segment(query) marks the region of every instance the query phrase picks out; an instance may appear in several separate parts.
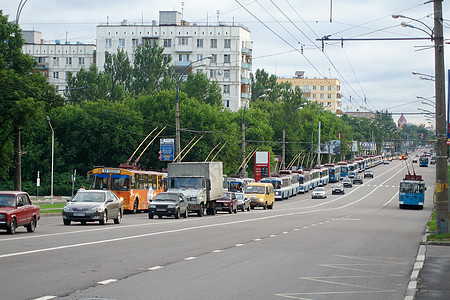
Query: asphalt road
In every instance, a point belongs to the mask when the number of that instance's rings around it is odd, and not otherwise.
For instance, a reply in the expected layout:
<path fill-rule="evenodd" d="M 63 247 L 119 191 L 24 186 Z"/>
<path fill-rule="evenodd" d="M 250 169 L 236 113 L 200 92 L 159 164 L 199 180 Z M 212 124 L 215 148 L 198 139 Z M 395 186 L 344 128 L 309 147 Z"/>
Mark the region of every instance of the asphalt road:
<path fill-rule="evenodd" d="M 61 217 L 43 217 L 35 233 L 31 234 L 21 227 L 14 237 L 0 231 L 0 273 L 1 299 L 265 299 L 404 299 L 423 233 L 432 210 L 432 198 L 435 173 L 434 165 L 428 168 L 416 168 L 417 173 L 423 175 L 428 187 L 424 210 L 398 209 L 398 184 L 407 171 L 404 163 L 396 161 L 373 168 L 375 177 L 346 190 L 346 195 L 328 195 L 328 199 L 311 199 L 310 193 L 275 202 L 273 210 L 257 209 L 236 214 L 221 213 L 217 215 L 175 220 L 170 218 L 148 220 L 147 214 L 125 215 L 121 224 L 115 225 L 111 220 L 105 227 L 96 224 L 63 226 Z M 325 188 L 330 191 L 331 183 Z"/>

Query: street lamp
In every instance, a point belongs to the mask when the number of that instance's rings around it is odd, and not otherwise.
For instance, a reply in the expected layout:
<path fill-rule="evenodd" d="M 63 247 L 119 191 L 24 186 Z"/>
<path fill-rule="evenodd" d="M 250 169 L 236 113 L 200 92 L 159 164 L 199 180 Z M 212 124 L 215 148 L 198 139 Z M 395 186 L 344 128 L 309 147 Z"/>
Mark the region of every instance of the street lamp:
<path fill-rule="evenodd" d="M 53 203 L 53 194 L 54 176 L 54 130 L 51 123 L 50 118 L 48 115 L 46 118 L 50 128 L 52 132 L 52 148 L 51 167 L 51 203 Z"/>
<path fill-rule="evenodd" d="M 448 155 L 447 150 L 447 122 L 445 112 L 446 105 L 445 100 L 445 81 L 444 58 L 443 18 L 442 11 L 442 1 L 428 1 L 425 3 L 433 2 L 434 28 L 432 29 L 421 21 L 400 15 L 393 15 L 394 18 L 405 18 L 424 25 L 430 32 L 424 30 L 411 25 L 406 26 L 417 29 L 427 33 L 434 42 L 435 64 L 435 73 L 434 75 L 436 100 L 435 105 L 435 125 L 436 141 L 435 145 L 436 151 L 436 185 L 435 189 L 436 195 L 436 232 L 440 234 L 449 232 L 449 227 L 448 216 L 450 209 L 448 198 L 448 185 L 447 162 Z"/>
<path fill-rule="evenodd" d="M 175 123 L 176 137 L 175 154 L 176 161 L 180 162 L 180 149 L 181 145 L 180 128 L 179 106 L 179 85 L 184 75 L 184 70 L 188 69 L 188 74 L 189 72 L 189 67 L 191 67 L 194 63 L 205 60 L 206 59 L 211 59 L 213 55 L 208 56 L 189 63 L 188 65 L 183 67 L 182 70 L 181 74 L 177 81 L 176 86 L 176 90 L 175 111 Z"/>

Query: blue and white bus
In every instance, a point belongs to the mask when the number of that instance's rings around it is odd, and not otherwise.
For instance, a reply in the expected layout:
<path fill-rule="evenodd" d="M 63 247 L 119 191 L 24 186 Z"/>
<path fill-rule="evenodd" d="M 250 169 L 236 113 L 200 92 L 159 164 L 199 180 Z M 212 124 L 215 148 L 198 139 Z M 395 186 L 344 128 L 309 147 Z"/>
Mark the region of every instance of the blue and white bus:
<path fill-rule="evenodd" d="M 299 192 L 301 193 L 305 193 L 309 191 L 311 185 L 310 176 L 309 172 L 305 171 L 299 173 Z"/>
<path fill-rule="evenodd" d="M 408 174 L 400 183 L 399 194 L 399 208 L 412 207 L 416 207 L 423 210 L 424 201 L 425 189 L 426 191 L 425 183 L 422 179 L 421 175 L 412 175 Z"/>
<path fill-rule="evenodd" d="M 320 186 L 324 186 L 328 184 L 329 182 L 329 171 L 327 167 L 322 167 L 319 169 L 320 173 L 320 179 L 319 184 Z"/>
<path fill-rule="evenodd" d="M 299 178 L 298 174 L 290 170 L 280 170 L 279 173 L 280 176 L 290 176 L 291 178 L 291 196 L 297 195 L 299 192 Z"/>
<path fill-rule="evenodd" d="M 314 188 L 319 186 L 320 182 L 320 170 L 318 169 L 313 169 L 309 170 L 311 182 L 311 189 L 315 189 Z"/>
<path fill-rule="evenodd" d="M 270 183 L 273 185 L 275 194 L 275 200 L 281 200 L 289 198 L 291 195 L 292 190 L 291 189 L 291 177 L 289 176 L 282 176 L 278 177 L 270 177 L 262 178 L 259 182 L 266 183 Z"/>
<path fill-rule="evenodd" d="M 340 166 L 341 171 L 340 174 L 340 180 L 341 180 L 346 177 L 348 176 L 348 172 L 349 170 L 347 162 L 345 162 L 341 161 L 343 162 L 338 162 L 337 165 Z"/>
<path fill-rule="evenodd" d="M 340 178 L 340 166 L 332 164 L 325 164 L 325 167 L 327 167 L 329 171 L 329 182 L 332 183 L 339 182 Z"/>

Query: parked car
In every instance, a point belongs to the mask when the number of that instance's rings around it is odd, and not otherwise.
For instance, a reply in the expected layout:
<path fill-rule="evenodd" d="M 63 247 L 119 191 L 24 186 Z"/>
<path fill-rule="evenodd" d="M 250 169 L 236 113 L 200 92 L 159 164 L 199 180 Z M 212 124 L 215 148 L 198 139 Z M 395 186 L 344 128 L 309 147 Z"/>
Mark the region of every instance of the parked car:
<path fill-rule="evenodd" d="M 344 187 L 342 183 L 337 183 L 332 186 L 332 192 L 333 196 L 335 194 L 345 194 L 345 192 Z"/>
<path fill-rule="evenodd" d="M 185 196 L 182 193 L 164 192 L 162 193 L 158 193 L 153 200 L 149 203 L 148 210 L 148 215 L 149 219 L 153 219 L 155 215 L 161 218 L 164 216 L 173 216 L 178 219 L 182 216 L 187 219 L 189 210 L 188 207 L 188 202 Z"/>
<path fill-rule="evenodd" d="M 237 213 L 238 209 L 238 201 L 234 192 L 224 192 L 222 198 L 216 200 L 216 210 L 219 211 L 227 211 L 231 214 L 232 212 Z"/>
<path fill-rule="evenodd" d="M 14 234 L 18 226 L 25 226 L 28 232 L 34 232 L 38 221 L 40 218 L 40 210 L 39 206 L 33 205 L 29 196 L 26 192 L 18 191 L 0 191 L 0 229 L 4 229 L 10 234 Z"/>
<path fill-rule="evenodd" d="M 321 198 L 319 199 L 327 198 L 326 192 L 325 188 L 321 187 L 316 187 L 312 192 L 311 197 L 312 195 L 312 199 L 314 199 Z"/>
<path fill-rule="evenodd" d="M 123 203 L 114 193 L 108 190 L 79 190 L 73 198 L 67 202 L 63 209 L 62 217 L 64 225 L 69 225 L 73 222 L 81 222 L 81 224 L 86 224 L 86 222 L 99 222 L 100 225 L 104 225 L 111 219 L 113 219 L 115 224 L 120 224 L 123 214 Z"/>
<path fill-rule="evenodd" d="M 357 184 L 363 184 L 363 179 L 361 175 L 357 175 L 353 178 L 353 182 L 351 183 L 355 184 L 359 183 Z"/>
<path fill-rule="evenodd" d="M 371 170 L 366 170 L 364 173 L 364 178 L 369 178 L 367 177 L 373 178 L 374 176 L 373 170 L 372 172 Z"/>
<path fill-rule="evenodd" d="M 244 193 L 235 193 L 235 195 L 238 201 L 238 209 L 244 212 L 245 210 L 250 211 L 251 207 L 251 201 L 249 197 Z"/>
<path fill-rule="evenodd" d="M 434 155 L 432 158 L 431 156 L 430 163 L 431 165 L 436 164 L 436 158 Z"/>
<path fill-rule="evenodd" d="M 345 177 L 342 182 L 342 183 L 345 189 L 346 188 L 352 187 L 352 180 L 350 178 L 346 177 Z"/>
<path fill-rule="evenodd" d="M 418 161 L 415 157 L 413 160 L 412 158 L 412 163 L 417 163 Z"/>

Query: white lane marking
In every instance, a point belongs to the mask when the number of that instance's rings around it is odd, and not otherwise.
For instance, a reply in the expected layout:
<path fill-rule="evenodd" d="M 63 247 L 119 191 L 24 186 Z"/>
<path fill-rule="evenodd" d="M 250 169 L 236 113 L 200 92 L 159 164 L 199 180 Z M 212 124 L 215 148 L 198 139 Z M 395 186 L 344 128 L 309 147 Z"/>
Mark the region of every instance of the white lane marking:
<path fill-rule="evenodd" d="M 212 251 L 212 253 L 219 253 L 223 251 L 224 250 L 218 250 L 220 249 Z"/>
<path fill-rule="evenodd" d="M 248 219 L 236 221 L 214 224 L 196 226 L 164 231 L 143 234 L 109 239 L 61 246 L 19 252 L 0 255 L 0 258 L 12 257 L 16 256 L 27 255 L 35 253 L 39 253 L 72 248 L 95 245 L 113 242 L 122 241 L 139 238 L 181 232 L 185 231 L 216 227 L 251 222 L 267 219 L 277 218 L 295 215 L 300 215 L 304 214 L 342 209 L 350 206 L 362 201 L 376 191 L 377 187 L 363 197 L 339 207 L 333 208 L 328 208 L 312 210 L 308 211 L 294 212 L 277 215 L 271 215 L 253 219 Z M 341 198 L 340 196 L 334 200 L 315 205 L 309 208 L 325 205 L 323 204 L 334 202 Z M 383 182 L 384 183 L 388 181 L 402 170 L 403 168 Z M 359 187 L 348 194 L 352 193 L 361 187 Z M 274 237 L 277 235 L 272 235 L 269 237 Z M 302 228 L 308 228 L 307 226 Z M 153 222 L 149 224 L 154 224 Z"/>
<path fill-rule="evenodd" d="M 161 266 L 153 266 L 155 267 L 151 267 L 146 270 L 152 271 L 154 271 L 164 268 Z"/>
<path fill-rule="evenodd" d="M 240 247 L 244 246 L 244 244 L 236 244 L 235 247 Z"/>
<path fill-rule="evenodd" d="M 188 257 L 183 260 L 186 260 L 187 261 L 196 259 L 198 257 Z"/>
<path fill-rule="evenodd" d="M 32 299 L 35 300 L 49 300 L 57 298 L 57 296 L 43 296 L 43 297 Z"/>
<path fill-rule="evenodd" d="M 263 239 L 257 238 L 255 239 L 253 240 L 255 241 L 261 241 Z"/>
<path fill-rule="evenodd" d="M 117 279 L 107 279 L 109 280 L 106 280 L 102 281 L 96 283 L 100 285 L 105 285 L 118 281 Z"/>

